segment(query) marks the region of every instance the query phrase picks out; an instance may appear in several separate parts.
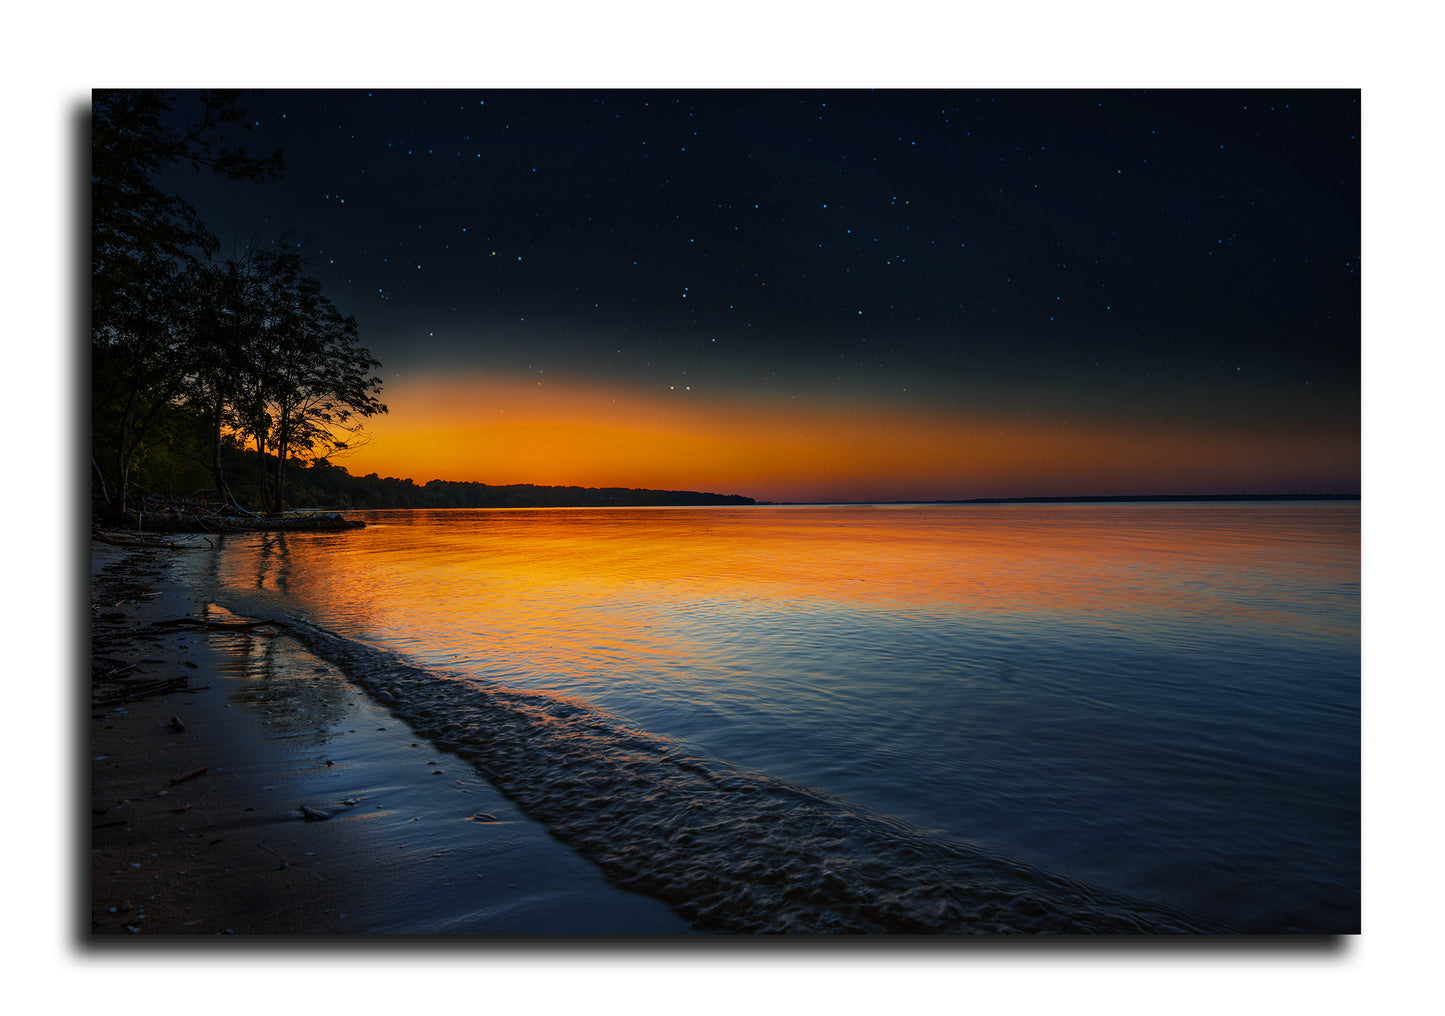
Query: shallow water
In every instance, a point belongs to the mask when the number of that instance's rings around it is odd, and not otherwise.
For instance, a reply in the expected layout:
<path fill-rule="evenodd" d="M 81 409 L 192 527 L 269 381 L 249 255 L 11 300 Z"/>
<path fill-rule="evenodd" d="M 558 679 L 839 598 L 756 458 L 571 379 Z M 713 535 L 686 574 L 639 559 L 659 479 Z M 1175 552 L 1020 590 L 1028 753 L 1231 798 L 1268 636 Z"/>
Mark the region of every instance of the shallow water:
<path fill-rule="evenodd" d="M 379 689 L 457 742 L 486 738 L 487 724 L 520 721 L 518 752 L 476 748 L 475 763 L 506 791 L 576 841 L 620 882 L 676 853 L 674 877 L 644 889 L 675 898 L 713 895 L 712 911 L 777 913 L 780 900 L 729 885 L 701 888 L 694 867 L 765 874 L 772 857 L 815 871 L 833 857 L 832 895 L 919 902 L 932 882 L 976 898 L 981 884 L 1032 884 L 1046 902 L 1122 893 L 1250 930 L 1357 931 L 1359 918 L 1359 503 L 789 507 L 373 512 L 360 532 L 229 537 L 185 565 L 218 602 L 243 614 L 303 617 L 328 632 L 387 652 L 352 656 Z M 990 923 L 935 892 L 927 925 Z M 890 871 L 885 892 L 870 859 Z"/>

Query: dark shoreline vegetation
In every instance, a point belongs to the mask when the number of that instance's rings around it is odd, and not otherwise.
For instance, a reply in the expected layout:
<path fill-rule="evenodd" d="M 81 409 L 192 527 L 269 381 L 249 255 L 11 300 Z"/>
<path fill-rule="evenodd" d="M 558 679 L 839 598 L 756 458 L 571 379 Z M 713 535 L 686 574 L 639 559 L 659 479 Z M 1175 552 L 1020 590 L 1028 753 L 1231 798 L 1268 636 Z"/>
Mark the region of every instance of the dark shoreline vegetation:
<path fill-rule="evenodd" d="M 230 450 L 222 453 L 229 475 L 248 477 L 284 473 L 288 504 L 294 507 L 333 510 L 360 509 L 505 508 L 624 506 L 660 506 L 754 504 L 754 499 L 737 494 L 613 487 L 595 488 L 572 485 L 498 484 L 434 479 L 420 484 L 409 478 L 382 477 L 375 473 L 355 477 L 346 468 L 322 458 L 311 464 L 288 463 L 283 467 L 270 456 L 264 468 L 257 464 L 255 451 Z M 172 475 L 164 488 L 151 487 L 150 493 L 172 498 L 211 494 L 204 473 L 193 469 L 189 477 Z M 244 502 L 252 502 L 260 495 L 255 480 L 231 483 L 231 494 Z"/>
<path fill-rule="evenodd" d="M 257 514 L 238 510 L 202 497 L 211 492 L 203 487 L 188 496 L 178 496 L 173 486 L 163 495 L 136 488 L 139 494 L 123 512 L 106 512 L 104 502 L 93 503 L 93 532 L 104 540 L 103 528 L 118 528 L 151 533 L 190 533 L 293 530 L 332 531 L 364 527 L 365 522 L 343 516 L 345 510 L 397 509 L 607 507 L 658 507 L 755 505 L 753 498 L 704 492 L 609 487 L 547 486 L 528 484 L 494 485 L 472 482 L 434 480 L 418 485 L 412 479 L 383 478 L 374 473 L 359 478 L 323 459 L 310 466 L 291 465 L 285 468 L 287 486 L 296 502 L 307 507 L 293 512 Z M 231 494 L 245 501 L 248 487 L 238 484 Z M 233 450 L 234 457 L 242 459 L 255 454 Z"/>

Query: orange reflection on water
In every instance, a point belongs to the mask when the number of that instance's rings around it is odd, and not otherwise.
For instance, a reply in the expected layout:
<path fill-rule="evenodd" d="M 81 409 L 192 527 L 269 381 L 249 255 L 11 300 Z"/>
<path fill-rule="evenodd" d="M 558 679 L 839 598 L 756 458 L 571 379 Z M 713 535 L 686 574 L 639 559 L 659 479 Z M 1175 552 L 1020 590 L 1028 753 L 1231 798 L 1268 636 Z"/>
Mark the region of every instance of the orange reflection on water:
<path fill-rule="evenodd" d="M 1358 597 L 1358 503 L 1311 505 L 1122 505 L 434 511 L 372 513 L 369 528 L 341 537 L 279 536 L 225 557 L 227 584 L 283 592 L 317 620 L 409 652 L 450 654 L 527 674 L 616 666 L 643 659 L 681 666 L 702 652 L 686 633 L 705 627 L 726 645 L 733 615 L 759 611 L 778 620 L 770 628 L 737 638 L 793 639 L 788 617 L 842 611 L 910 616 L 1002 613 L 1084 621 L 1104 615 L 1258 625 L 1317 634 L 1354 636 L 1337 611 L 1298 608 L 1326 591 Z"/>

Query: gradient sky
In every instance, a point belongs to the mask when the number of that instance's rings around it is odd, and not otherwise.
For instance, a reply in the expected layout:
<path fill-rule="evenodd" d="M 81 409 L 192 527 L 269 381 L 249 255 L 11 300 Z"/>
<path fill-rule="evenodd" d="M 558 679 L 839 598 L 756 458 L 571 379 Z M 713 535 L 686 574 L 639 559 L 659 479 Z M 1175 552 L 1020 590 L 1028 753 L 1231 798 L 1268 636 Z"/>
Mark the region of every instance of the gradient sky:
<path fill-rule="evenodd" d="M 274 91 L 246 97 L 252 151 L 284 150 L 285 179 L 252 187 L 176 170 L 163 183 L 192 201 L 224 244 L 299 242 L 331 299 L 357 318 L 363 342 L 381 361 L 388 415 L 368 422 L 369 444 L 337 461 L 355 474 L 464 480 L 700 489 L 773 500 L 941 498 L 1145 493 L 1358 492 L 1360 472 L 1360 112 L 1358 92 L 1198 91 Z"/>

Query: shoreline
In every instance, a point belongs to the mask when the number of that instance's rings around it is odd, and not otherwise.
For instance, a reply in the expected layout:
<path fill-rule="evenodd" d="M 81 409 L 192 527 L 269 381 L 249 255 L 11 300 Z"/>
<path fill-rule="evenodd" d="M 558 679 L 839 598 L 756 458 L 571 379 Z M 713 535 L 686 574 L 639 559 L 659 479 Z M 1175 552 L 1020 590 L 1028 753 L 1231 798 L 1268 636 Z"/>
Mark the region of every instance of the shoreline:
<path fill-rule="evenodd" d="M 386 652 L 284 615 L 256 622 L 206 602 L 212 596 L 253 618 L 272 617 L 264 603 L 248 601 L 241 586 L 183 585 L 189 564 L 167 568 L 164 558 L 205 548 L 133 551 L 92 544 L 93 622 L 101 682 L 112 671 L 130 681 L 171 680 L 181 667 L 210 681 L 201 688 L 160 686 L 157 697 L 93 717 L 93 933 L 414 934 L 679 935 L 702 928 L 732 934 L 1233 934 L 1217 921 L 1120 895 L 777 779 L 699 757 L 671 742 L 557 696 L 443 680 Z M 120 727 L 144 736 L 115 759 L 102 742 Z M 139 925 L 137 896 L 165 920 Z M 107 849 L 122 830 L 132 857 Z M 207 752 L 182 753 L 200 729 Z M 185 793 L 218 793 L 193 810 Z M 196 716 L 166 708 L 190 698 Z M 110 652 L 111 640 L 128 645 L 130 656 Z"/>
<path fill-rule="evenodd" d="M 182 617 L 232 621 L 168 575 L 168 550 L 117 548 L 92 541 L 91 886 L 91 937 L 134 934 L 678 935 L 693 929 L 660 901 L 615 887 L 594 867 L 517 809 L 462 759 L 427 742 L 326 663 L 285 635 L 158 625 Z M 146 696 L 115 703 L 125 693 Z"/>

